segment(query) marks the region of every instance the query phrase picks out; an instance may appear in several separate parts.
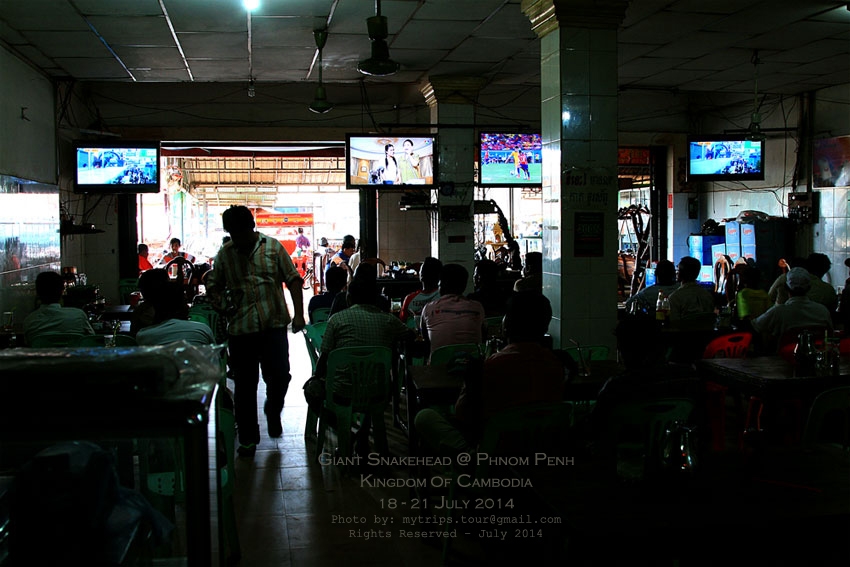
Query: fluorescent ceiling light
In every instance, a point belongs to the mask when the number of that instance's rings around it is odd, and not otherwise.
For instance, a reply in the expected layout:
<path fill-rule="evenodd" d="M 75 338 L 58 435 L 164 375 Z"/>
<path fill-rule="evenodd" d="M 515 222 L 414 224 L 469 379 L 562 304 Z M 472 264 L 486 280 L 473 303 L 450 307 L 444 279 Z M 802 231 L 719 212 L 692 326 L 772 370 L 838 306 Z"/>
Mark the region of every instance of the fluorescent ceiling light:
<path fill-rule="evenodd" d="M 251 12 L 259 8 L 260 2 L 259 0 L 243 0 L 243 5 L 247 11 Z"/>

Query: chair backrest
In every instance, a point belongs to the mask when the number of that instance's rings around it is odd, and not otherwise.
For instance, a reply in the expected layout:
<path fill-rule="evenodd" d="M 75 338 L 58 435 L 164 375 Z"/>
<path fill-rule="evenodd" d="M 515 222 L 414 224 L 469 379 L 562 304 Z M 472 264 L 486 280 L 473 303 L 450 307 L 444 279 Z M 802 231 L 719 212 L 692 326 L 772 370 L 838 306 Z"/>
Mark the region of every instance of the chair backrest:
<path fill-rule="evenodd" d="M 811 446 L 826 436 L 827 440 L 840 442 L 845 449 L 850 447 L 850 385 L 824 391 L 815 398 L 810 410 L 803 434 L 803 443 L 807 446 Z M 825 428 L 829 428 L 828 433 Z"/>
<path fill-rule="evenodd" d="M 33 338 L 32 343 L 28 346 L 35 348 L 41 348 L 62 347 L 75 346 L 80 339 L 86 335 L 84 335 L 77 333 L 44 333 Z"/>
<path fill-rule="evenodd" d="M 313 323 L 305 325 L 304 330 L 305 337 L 315 350 L 317 354 L 321 352 L 322 340 L 327 326 L 327 322 L 323 322 L 321 323 Z"/>
<path fill-rule="evenodd" d="M 478 447 L 478 454 L 514 456 L 527 456 L 541 452 L 551 456 L 564 455 L 566 451 L 573 411 L 573 405 L 568 402 L 550 402 L 529 404 L 505 409 L 491 416 L 485 426 L 482 439 Z M 479 467 L 477 475 L 483 471 Z"/>
<path fill-rule="evenodd" d="M 138 278 L 125 278 L 119 280 L 119 293 L 122 304 L 131 304 L 130 296 L 133 292 L 138 291 Z"/>
<path fill-rule="evenodd" d="M 461 353 L 468 353 L 473 356 L 477 357 L 481 356 L 481 352 L 480 345 L 473 343 L 448 345 L 436 349 L 430 356 L 430 364 L 435 365 L 446 364 L 452 361 L 456 354 Z"/>
<path fill-rule="evenodd" d="M 310 314 L 310 322 L 313 324 L 317 323 L 326 322 L 330 315 L 331 308 L 315 308 Z"/>
<path fill-rule="evenodd" d="M 216 343 L 224 343 L 226 340 L 226 325 L 221 314 L 208 304 L 201 303 L 192 305 L 189 309 L 188 314 L 188 319 L 192 321 L 205 323 L 209 326 L 213 333 Z"/>
<path fill-rule="evenodd" d="M 742 358 L 746 357 L 753 337 L 752 333 L 746 332 L 734 333 L 715 338 L 706 347 L 702 356 L 703 359 L 717 358 Z"/>
<path fill-rule="evenodd" d="M 500 316 L 496 317 L 489 317 L 485 318 L 486 338 L 504 338 L 504 332 L 502 325 L 503 317 Z"/>
<path fill-rule="evenodd" d="M 594 361 L 607 360 L 610 350 L 608 346 L 604 345 L 590 345 L 586 346 L 580 346 L 585 363 L 589 360 Z M 566 353 L 577 363 L 582 363 L 579 359 L 579 347 L 569 347 L 562 350 Z"/>
<path fill-rule="evenodd" d="M 607 421 L 608 428 L 605 433 L 607 448 L 616 451 L 621 444 L 642 446 L 642 452 L 644 456 L 643 471 L 650 471 L 661 466 L 661 453 L 667 429 L 677 422 L 688 423 L 695 407 L 694 400 L 689 398 L 661 398 L 656 398 L 624 401 L 611 408 Z"/>
<path fill-rule="evenodd" d="M 105 335 L 83 335 L 72 346 L 83 347 L 101 347 L 105 346 Z M 135 338 L 129 335 L 117 334 L 119 335 L 115 335 L 115 346 L 139 346 Z"/>
<path fill-rule="evenodd" d="M 350 406 L 353 411 L 360 411 L 379 406 L 383 407 L 389 402 L 391 382 L 392 351 L 389 347 L 369 346 L 337 348 L 329 353 L 326 379 L 326 402 L 329 407 Z"/>

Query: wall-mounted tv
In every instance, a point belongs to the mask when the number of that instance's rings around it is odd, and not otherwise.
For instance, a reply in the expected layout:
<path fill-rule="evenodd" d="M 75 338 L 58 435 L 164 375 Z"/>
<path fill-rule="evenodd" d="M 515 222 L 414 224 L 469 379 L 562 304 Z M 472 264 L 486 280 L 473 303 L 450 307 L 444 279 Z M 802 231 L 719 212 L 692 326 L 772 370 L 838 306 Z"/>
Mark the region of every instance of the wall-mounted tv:
<path fill-rule="evenodd" d="M 693 136 L 688 138 L 688 182 L 763 180 L 765 174 L 764 169 L 765 143 L 763 139 L 750 139 L 745 135 L 735 136 L 718 135 L 714 136 Z"/>
<path fill-rule="evenodd" d="M 109 140 L 102 141 L 75 141 L 75 175 L 74 192 L 84 194 L 116 194 L 157 193 L 160 189 L 160 145 L 158 141 L 137 141 L 133 142 Z"/>
<path fill-rule="evenodd" d="M 540 134 L 536 133 L 480 132 L 479 185 L 484 186 L 538 186 L 542 184 L 542 139 Z"/>
<path fill-rule="evenodd" d="M 346 139 L 346 173 L 347 187 L 352 189 L 369 188 L 434 188 L 438 186 L 437 169 L 437 138 L 433 135 L 377 134 L 347 134 Z"/>

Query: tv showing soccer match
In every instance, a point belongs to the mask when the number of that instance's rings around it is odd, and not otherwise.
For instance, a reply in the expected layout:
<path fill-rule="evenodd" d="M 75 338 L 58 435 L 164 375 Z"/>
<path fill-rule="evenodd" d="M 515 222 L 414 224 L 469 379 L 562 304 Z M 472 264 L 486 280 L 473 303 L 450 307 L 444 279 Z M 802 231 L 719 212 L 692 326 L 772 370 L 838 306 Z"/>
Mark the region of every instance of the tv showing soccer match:
<path fill-rule="evenodd" d="M 479 185 L 484 186 L 534 186 L 542 184 L 542 139 L 540 134 L 513 133 L 501 132 L 480 132 Z"/>
<path fill-rule="evenodd" d="M 139 141 L 135 142 L 117 141 L 79 141 L 74 143 L 75 149 L 75 175 L 74 192 L 84 194 L 112 194 L 157 193 L 160 189 L 160 143 L 153 141 Z"/>
<path fill-rule="evenodd" d="M 380 189 L 435 188 L 438 184 L 436 168 L 437 163 L 436 136 L 431 135 L 383 134 L 347 134 L 346 139 L 346 186 L 351 189 L 370 188 Z"/>
<path fill-rule="evenodd" d="M 745 135 L 735 136 L 718 135 L 714 136 L 693 136 L 688 139 L 688 182 L 709 181 L 732 181 L 761 180 L 765 179 L 764 164 L 765 143 L 763 139 L 750 139 Z"/>

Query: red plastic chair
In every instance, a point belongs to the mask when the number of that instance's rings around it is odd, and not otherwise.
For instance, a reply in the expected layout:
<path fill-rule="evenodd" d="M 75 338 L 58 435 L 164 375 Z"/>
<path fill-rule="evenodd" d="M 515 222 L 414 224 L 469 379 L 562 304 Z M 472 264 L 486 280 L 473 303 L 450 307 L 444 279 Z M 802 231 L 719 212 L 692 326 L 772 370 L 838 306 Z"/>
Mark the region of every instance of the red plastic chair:
<path fill-rule="evenodd" d="M 712 340 L 706 347 L 703 353 L 702 359 L 719 358 L 745 358 L 748 352 L 753 338 L 752 333 L 746 332 L 739 332 L 718 337 Z"/>
<path fill-rule="evenodd" d="M 707 382 L 705 387 L 707 416 L 709 415 L 712 440 L 712 449 L 716 451 L 724 451 L 725 445 L 726 397 L 727 387 L 714 382 Z M 753 337 L 752 333 L 746 332 L 739 332 L 726 335 L 713 339 L 706 347 L 703 353 L 703 358 L 742 358 L 747 356 Z"/>

